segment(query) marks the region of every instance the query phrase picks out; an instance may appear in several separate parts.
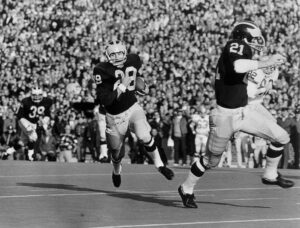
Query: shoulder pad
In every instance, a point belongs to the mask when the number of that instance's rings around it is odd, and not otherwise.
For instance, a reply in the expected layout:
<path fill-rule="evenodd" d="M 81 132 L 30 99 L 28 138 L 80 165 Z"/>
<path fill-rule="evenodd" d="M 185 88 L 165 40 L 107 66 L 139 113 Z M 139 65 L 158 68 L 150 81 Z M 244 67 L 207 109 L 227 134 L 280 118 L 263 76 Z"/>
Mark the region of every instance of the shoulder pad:
<path fill-rule="evenodd" d="M 238 57 L 245 57 L 249 59 L 251 59 L 253 55 L 251 47 L 245 42 L 241 40 L 231 40 L 229 41 L 228 41 L 225 48 L 228 53 L 229 54 Z"/>
<path fill-rule="evenodd" d="M 128 54 L 127 57 L 126 65 L 131 65 L 137 68 L 138 69 L 140 68 L 142 64 L 139 55 L 135 54 Z"/>
<path fill-rule="evenodd" d="M 94 69 L 93 72 L 93 78 L 96 84 L 101 84 L 102 82 L 103 81 L 109 78 L 109 74 L 107 73 L 111 66 L 108 62 L 102 62 L 98 64 L 97 64 Z"/>

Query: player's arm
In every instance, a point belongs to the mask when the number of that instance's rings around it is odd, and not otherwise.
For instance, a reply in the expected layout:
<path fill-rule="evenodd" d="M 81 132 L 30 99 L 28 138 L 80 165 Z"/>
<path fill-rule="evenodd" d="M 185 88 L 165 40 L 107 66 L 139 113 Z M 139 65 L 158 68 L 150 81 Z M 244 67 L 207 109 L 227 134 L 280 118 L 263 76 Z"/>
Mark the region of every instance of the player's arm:
<path fill-rule="evenodd" d="M 119 96 L 126 91 L 126 87 L 122 86 L 122 84 L 119 85 L 115 90 L 111 90 L 105 83 L 100 84 L 102 85 L 98 85 L 97 92 L 97 103 L 99 103 L 105 106 L 107 106 L 112 104 L 114 100 L 118 99 Z"/>
<path fill-rule="evenodd" d="M 18 111 L 17 115 L 18 123 L 21 129 L 22 129 L 26 132 L 30 132 L 35 130 L 36 128 L 34 124 L 33 124 L 25 118 L 25 112 L 23 103 L 21 103 L 21 105 Z"/>
<path fill-rule="evenodd" d="M 238 59 L 235 61 L 234 62 L 234 68 L 237 73 L 245 73 L 250 71 L 255 70 L 262 68 L 270 67 L 271 66 L 283 64 L 286 60 L 287 59 L 283 56 L 279 54 L 275 54 L 273 55 L 272 55 L 265 60 L 260 60 L 242 59 Z"/>

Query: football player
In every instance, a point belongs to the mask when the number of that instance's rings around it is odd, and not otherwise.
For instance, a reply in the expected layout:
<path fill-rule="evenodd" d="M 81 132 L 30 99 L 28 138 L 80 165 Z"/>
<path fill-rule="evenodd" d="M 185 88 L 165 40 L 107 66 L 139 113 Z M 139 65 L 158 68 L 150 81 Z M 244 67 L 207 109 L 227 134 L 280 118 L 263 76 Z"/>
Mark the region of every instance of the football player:
<path fill-rule="evenodd" d="M 207 169 L 217 166 L 229 140 L 235 132 L 241 131 L 247 133 L 269 140 L 271 142 L 266 155 L 266 167 L 262 179 L 263 184 L 279 185 L 284 188 L 288 188 L 294 186 L 293 182 L 284 178 L 278 173 L 277 168 L 279 162 L 282 155 L 283 146 L 288 143 L 290 139 L 288 133 L 278 125 L 270 113 L 261 104 L 248 104 L 247 86 L 248 78 L 248 72 L 273 66 L 277 66 L 286 62 L 286 58 L 279 54 L 268 56 L 263 60 L 253 60 L 255 52 L 261 53 L 265 47 L 265 40 L 259 27 L 252 22 L 244 21 L 236 24 L 234 27 L 229 40 L 226 44 L 222 52 L 217 65 L 217 72 L 215 80 L 215 90 L 217 106 L 210 114 L 210 130 L 205 155 L 200 157 L 200 160 L 192 164 L 189 174 L 183 184 L 179 186 L 178 191 L 185 207 L 193 208 L 197 208 L 193 191 L 197 182 Z"/>
<path fill-rule="evenodd" d="M 143 143 L 147 152 L 153 156 L 154 163 L 159 172 L 163 174 L 167 179 L 171 180 L 174 175 L 173 171 L 168 168 L 163 164 L 153 138 L 150 133 L 151 129 L 147 121 L 144 111 L 138 103 L 135 95 L 136 89 L 136 79 L 142 76 L 138 73 L 141 66 L 141 61 L 138 55 L 134 54 L 128 54 L 125 45 L 121 42 L 117 40 L 113 40 L 106 46 L 105 54 L 108 62 L 102 62 L 96 65 L 93 72 L 93 76 L 96 84 L 97 84 L 97 99 L 101 105 L 105 106 L 106 116 L 106 130 L 108 150 L 111 152 L 113 166 L 112 179 L 115 187 L 119 187 L 121 183 L 121 161 L 124 156 L 124 150 L 121 149 L 128 130 L 136 134 L 137 138 Z M 140 80 L 138 84 L 142 84 Z M 145 93 L 147 91 L 141 91 Z"/>
<path fill-rule="evenodd" d="M 198 116 L 194 121 L 196 122 L 195 129 L 195 134 L 196 132 L 195 138 L 195 142 L 196 152 L 194 156 L 194 161 L 195 161 L 199 159 L 201 154 L 205 153 L 205 149 L 207 141 L 209 129 L 209 116 L 207 113 L 205 106 L 201 105 L 200 108 L 200 115 L 196 115 Z"/>
<path fill-rule="evenodd" d="M 18 121 L 21 131 L 21 140 L 26 147 L 27 144 L 28 150 L 28 159 L 33 162 L 34 149 L 34 145 L 38 138 L 37 129 L 39 127 L 44 128 L 42 129 L 47 130 L 50 123 L 50 112 L 53 101 L 49 98 L 43 96 L 43 90 L 39 87 L 33 87 L 31 91 L 31 96 L 25 98 L 21 101 L 21 105 L 18 111 L 17 116 Z"/>

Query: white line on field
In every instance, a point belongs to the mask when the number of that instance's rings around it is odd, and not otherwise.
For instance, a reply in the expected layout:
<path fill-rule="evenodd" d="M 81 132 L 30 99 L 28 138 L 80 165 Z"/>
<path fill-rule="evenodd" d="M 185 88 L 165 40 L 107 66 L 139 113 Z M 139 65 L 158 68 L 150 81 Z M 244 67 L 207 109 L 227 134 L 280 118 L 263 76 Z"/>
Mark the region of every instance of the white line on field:
<path fill-rule="evenodd" d="M 213 221 L 195 222 L 177 223 L 173 223 L 155 224 L 151 224 L 131 225 L 124 225 L 112 226 L 108 226 L 90 227 L 91 228 L 127 228 L 132 227 L 130 228 L 137 227 L 150 227 L 175 226 L 179 226 L 183 227 L 188 225 L 192 225 L 211 224 L 223 224 L 228 223 L 226 224 L 237 223 L 244 223 L 263 222 L 269 222 L 288 221 L 296 221 L 300 220 L 300 218 L 285 218 L 279 219 L 275 218 L 273 219 L 261 219 L 241 220 L 231 220 L 225 221 L 227 220 L 219 221 Z"/>

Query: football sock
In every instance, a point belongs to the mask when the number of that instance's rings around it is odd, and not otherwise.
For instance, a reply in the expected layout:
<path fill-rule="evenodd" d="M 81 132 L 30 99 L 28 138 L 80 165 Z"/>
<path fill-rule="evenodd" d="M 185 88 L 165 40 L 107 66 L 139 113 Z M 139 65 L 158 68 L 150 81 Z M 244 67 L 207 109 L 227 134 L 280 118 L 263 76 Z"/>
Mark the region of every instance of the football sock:
<path fill-rule="evenodd" d="M 200 160 L 197 161 L 193 163 L 190 170 L 187 178 L 182 185 L 183 189 L 183 191 L 187 194 L 193 194 L 193 192 L 194 188 L 198 181 L 204 173 L 207 168 L 206 167 L 203 162 L 203 157 L 201 157 Z"/>
<path fill-rule="evenodd" d="M 31 161 L 33 161 L 33 157 L 34 151 L 33 149 L 28 149 L 28 159 Z"/>
<path fill-rule="evenodd" d="M 159 151 L 158 150 L 155 144 L 155 142 L 153 138 L 152 136 L 150 142 L 144 144 L 144 146 L 146 150 L 150 155 L 152 158 L 154 162 L 155 167 L 157 168 L 163 166 L 164 166 L 164 165 L 160 157 Z"/>
<path fill-rule="evenodd" d="M 100 149 L 100 153 L 101 151 L 100 155 L 100 159 L 104 157 L 108 157 L 107 152 L 107 144 L 103 144 L 105 143 L 101 144 Z"/>
<path fill-rule="evenodd" d="M 266 167 L 264 172 L 263 177 L 271 180 L 275 180 L 277 177 L 278 176 L 277 169 L 279 162 L 282 156 L 283 149 L 282 145 L 278 146 L 278 145 L 271 144 L 268 149 L 267 151 L 266 158 Z"/>
<path fill-rule="evenodd" d="M 122 170 L 122 168 L 121 161 L 116 163 L 114 161 L 113 164 L 113 170 L 114 174 L 120 175 Z"/>

